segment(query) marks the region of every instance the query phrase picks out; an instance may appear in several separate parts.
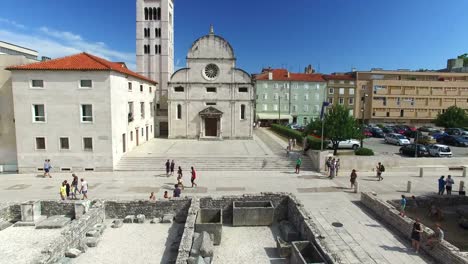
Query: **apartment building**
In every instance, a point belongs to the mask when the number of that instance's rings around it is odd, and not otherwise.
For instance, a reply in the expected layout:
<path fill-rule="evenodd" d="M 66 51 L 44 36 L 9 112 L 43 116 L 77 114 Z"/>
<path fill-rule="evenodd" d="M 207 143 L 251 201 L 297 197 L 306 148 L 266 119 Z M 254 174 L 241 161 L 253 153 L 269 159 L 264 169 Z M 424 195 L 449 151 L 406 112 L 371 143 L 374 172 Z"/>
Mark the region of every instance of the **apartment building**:
<path fill-rule="evenodd" d="M 113 169 L 124 153 L 152 138 L 154 134 L 154 108 L 153 104 L 156 82 L 129 70 L 123 63 L 114 63 L 86 53 L 82 53 L 62 58 L 6 68 L 12 72 L 13 99 L 16 128 L 16 142 L 18 169 L 20 173 L 41 170 L 45 159 L 50 159 L 55 171 L 100 171 Z"/>
<path fill-rule="evenodd" d="M 455 105 L 464 109 L 468 109 L 468 73 L 397 70 L 393 71 L 378 69 L 373 69 L 370 71 L 358 71 L 356 74 L 356 81 L 358 92 L 357 99 L 355 105 L 355 110 L 363 111 L 365 121 L 376 123 L 400 123 L 421 124 L 428 123 L 436 118 L 439 113 L 443 113 L 448 107 Z M 357 117 L 362 118 L 361 114 Z"/>
<path fill-rule="evenodd" d="M 353 73 L 346 74 L 342 73 L 334 73 L 332 74 L 323 76 L 327 82 L 326 97 L 327 102 L 331 104 L 331 105 L 336 104 L 342 105 L 349 108 L 349 113 L 353 116 L 357 114 L 354 109 L 355 105 L 356 91 L 356 87 L 355 74 Z"/>
<path fill-rule="evenodd" d="M 326 82 L 322 74 L 306 73 L 292 73 L 285 69 L 263 69 L 262 73 L 255 75 L 256 109 L 256 120 L 266 124 L 276 123 L 279 121 L 283 123 L 295 123 L 301 125 L 306 125 L 320 116 L 322 102 L 325 100 Z"/>

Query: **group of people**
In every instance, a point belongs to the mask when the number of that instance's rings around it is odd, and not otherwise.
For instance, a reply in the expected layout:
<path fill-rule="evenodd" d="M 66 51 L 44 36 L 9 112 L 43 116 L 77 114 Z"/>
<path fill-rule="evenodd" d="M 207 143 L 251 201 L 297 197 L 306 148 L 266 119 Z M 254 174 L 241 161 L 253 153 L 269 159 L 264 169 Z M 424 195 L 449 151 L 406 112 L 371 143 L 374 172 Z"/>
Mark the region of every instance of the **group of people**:
<path fill-rule="evenodd" d="M 288 141 L 288 145 L 286 147 L 286 154 L 288 158 L 289 156 L 291 151 L 296 148 L 297 144 L 297 140 L 295 139 L 294 139 L 289 138 Z"/>
<path fill-rule="evenodd" d="M 181 193 L 181 192 L 185 187 L 183 181 L 183 171 L 181 167 L 182 166 L 178 166 L 177 175 L 177 182 L 174 186 L 173 195 L 173 197 L 180 197 Z M 168 159 L 165 164 L 166 171 L 166 175 L 167 177 L 175 175 L 174 174 L 174 170 L 176 165 L 174 160 L 171 161 Z M 197 187 L 197 183 L 195 182 L 197 178 L 197 173 L 193 166 L 192 165 L 190 173 L 191 177 L 190 176 L 191 186 L 192 188 Z M 164 193 L 164 198 L 168 199 L 170 197 L 167 192 L 166 190 Z M 154 194 L 153 192 L 150 197 L 150 199 L 155 199 Z"/>
<path fill-rule="evenodd" d="M 338 172 L 340 168 L 340 159 L 334 159 L 336 158 L 329 156 L 325 163 L 325 171 L 328 172 L 329 172 L 329 178 L 332 179 L 337 176 L 338 176 Z"/>
<path fill-rule="evenodd" d="M 453 179 L 452 180 L 451 175 L 448 175 L 446 181 L 444 178 L 446 177 L 442 175 L 438 180 L 438 193 L 439 195 L 443 195 L 445 190 L 447 193 L 447 195 L 451 195 L 452 189 L 452 187 L 455 183 Z"/>
<path fill-rule="evenodd" d="M 87 181 L 82 178 L 81 179 L 81 185 L 80 189 L 78 186 L 79 182 L 78 176 L 77 175 L 73 173 L 72 175 L 73 179 L 71 184 L 69 184 L 67 180 L 63 181 L 60 187 L 60 196 L 62 200 L 70 199 L 74 199 L 74 200 L 78 199 L 77 194 L 82 194 L 82 200 L 87 199 L 88 199 L 87 192 L 88 194 L 88 185 Z"/>

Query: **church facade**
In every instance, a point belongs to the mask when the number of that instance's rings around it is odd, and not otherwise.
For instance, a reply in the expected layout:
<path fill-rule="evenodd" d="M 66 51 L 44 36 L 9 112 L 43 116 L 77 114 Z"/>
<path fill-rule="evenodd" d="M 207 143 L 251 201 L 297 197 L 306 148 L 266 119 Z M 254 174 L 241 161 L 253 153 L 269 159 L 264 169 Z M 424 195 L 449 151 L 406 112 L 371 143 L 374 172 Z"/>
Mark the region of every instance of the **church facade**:
<path fill-rule="evenodd" d="M 168 85 L 169 133 L 169 138 L 210 139 L 249 139 L 253 137 L 254 90 L 251 76 L 245 71 L 236 67 L 236 59 L 233 48 L 225 39 L 214 34 L 212 26 L 209 34 L 200 38 L 193 43 L 187 54 L 187 67 L 180 69 L 173 74 Z"/>

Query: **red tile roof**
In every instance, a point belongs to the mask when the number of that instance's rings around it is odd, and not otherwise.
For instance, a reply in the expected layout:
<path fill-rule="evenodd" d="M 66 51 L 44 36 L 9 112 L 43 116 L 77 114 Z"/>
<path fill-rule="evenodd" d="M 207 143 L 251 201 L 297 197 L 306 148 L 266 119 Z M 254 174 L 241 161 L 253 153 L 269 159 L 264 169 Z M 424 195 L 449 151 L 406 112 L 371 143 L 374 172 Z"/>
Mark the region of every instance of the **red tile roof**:
<path fill-rule="evenodd" d="M 330 75 L 324 75 L 324 78 L 327 80 L 355 80 L 354 76 L 350 74 L 332 74 Z"/>
<path fill-rule="evenodd" d="M 132 71 L 126 68 L 125 64 L 118 62 L 111 62 L 106 60 L 84 52 L 81 53 L 65 57 L 46 61 L 23 65 L 10 67 L 6 70 L 42 70 L 65 71 L 113 71 L 128 75 L 154 84 L 158 83 L 146 77 Z"/>
<path fill-rule="evenodd" d="M 255 77 L 256 80 L 269 80 L 269 72 L 273 72 L 272 80 L 277 81 L 292 81 L 313 82 L 325 82 L 325 79 L 324 79 L 322 74 L 317 74 L 295 73 L 289 73 L 289 77 L 288 74 L 288 70 L 284 69 L 270 69 L 264 71 L 260 74 L 257 74 Z"/>

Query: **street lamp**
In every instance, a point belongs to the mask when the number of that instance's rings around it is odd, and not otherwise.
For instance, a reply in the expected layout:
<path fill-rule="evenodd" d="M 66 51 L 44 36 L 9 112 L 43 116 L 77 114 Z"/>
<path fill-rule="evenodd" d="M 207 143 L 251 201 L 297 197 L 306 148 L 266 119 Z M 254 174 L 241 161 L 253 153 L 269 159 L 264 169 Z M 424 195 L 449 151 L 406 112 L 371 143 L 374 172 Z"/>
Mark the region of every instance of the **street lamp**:
<path fill-rule="evenodd" d="M 326 107 L 331 103 L 324 101 L 322 104 L 321 112 L 320 116 L 321 122 L 322 120 L 321 135 L 321 151 L 323 151 L 324 145 L 323 147 L 324 139 L 324 124 L 325 116 L 324 118 Z"/>
<path fill-rule="evenodd" d="M 280 101 L 281 97 L 282 96 L 278 96 L 278 125 L 280 125 L 281 119 L 281 104 L 280 106 L 281 99 Z"/>
<path fill-rule="evenodd" d="M 365 109 L 366 103 L 365 105 L 366 98 L 368 95 L 366 92 L 362 98 L 361 97 L 362 104 L 361 113 L 362 111 L 362 116 L 361 125 L 362 129 L 361 134 L 362 132 L 361 139 L 361 148 L 363 148 L 364 131 L 364 125 L 365 113 Z"/>

